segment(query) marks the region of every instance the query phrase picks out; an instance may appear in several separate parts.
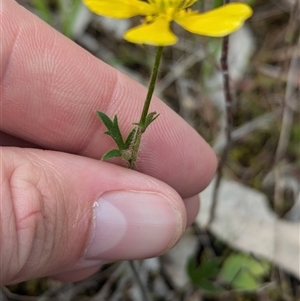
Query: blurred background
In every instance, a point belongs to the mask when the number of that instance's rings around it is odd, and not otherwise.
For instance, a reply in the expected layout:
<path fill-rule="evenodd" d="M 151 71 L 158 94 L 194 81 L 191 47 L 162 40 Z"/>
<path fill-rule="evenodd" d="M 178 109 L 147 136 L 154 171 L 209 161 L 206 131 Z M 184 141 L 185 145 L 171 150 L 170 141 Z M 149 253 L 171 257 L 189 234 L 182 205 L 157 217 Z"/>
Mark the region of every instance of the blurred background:
<path fill-rule="evenodd" d="M 230 36 L 228 60 L 233 100 L 233 119 L 232 144 L 224 166 L 217 200 L 214 205 L 213 219 L 210 221 L 215 181 L 201 194 L 201 211 L 193 225 L 175 248 L 163 256 L 139 262 L 139 274 L 151 293 L 153 300 L 188 301 L 300 300 L 300 96 L 300 2 L 296 0 L 250 0 L 245 2 L 252 6 L 254 14 L 241 29 Z M 226 116 L 222 72 L 220 66 L 222 39 L 207 38 L 193 35 L 174 25 L 173 29 L 180 38 L 176 45 L 165 48 L 160 74 L 155 93 L 199 132 L 220 156 L 226 146 Z M 19 0 L 18 2 L 97 57 L 147 86 L 155 55 L 156 47 L 134 45 L 123 40 L 122 34 L 141 19 L 114 20 L 93 15 L 82 4 L 80 0 Z M 67 301 L 76 300 L 142 300 L 126 262 L 120 262 L 104 267 L 100 272 L 86 280 L 76 283 L 63 283 L 49 279 L 33 280 L 16 285 L 1 288 L 0 300 L 22 300 L 26 301 L 49 300 Z M 193 6 L 203 12 L 220 5 L 223 1 L 203 0 Z"/>

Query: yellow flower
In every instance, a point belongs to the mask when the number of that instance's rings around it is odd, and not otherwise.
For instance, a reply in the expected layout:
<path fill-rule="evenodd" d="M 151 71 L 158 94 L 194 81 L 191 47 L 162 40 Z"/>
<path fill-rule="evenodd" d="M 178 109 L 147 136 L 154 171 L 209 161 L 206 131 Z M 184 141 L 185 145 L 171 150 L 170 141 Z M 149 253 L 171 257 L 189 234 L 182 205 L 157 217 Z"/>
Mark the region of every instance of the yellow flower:
<path fill-rule="evenodd" d="M 200 13 L 189 8 L 198 0 L 83 0 L 86 6 L 94 13 L 108 17 L 121 19 L 125 18 L 129 18 L 140 15 L 145 16 L 145 20 L 141 25 L 128 30 L 123 37 L 128 41 L 139 44 L 147 44 L 159 46 L 171 45 L 177 43 L 177 38 L 174 33 L 170 30 L 170 23 L 174 21 L 186 30 L 195 34 L 216 37 L 222 37 L 228 35 L 242 26 L 245 20 L 252 15 L 252 10 L 248 5 L 240 3 L 234 3 L 228 4 L 204 13 Z"/>

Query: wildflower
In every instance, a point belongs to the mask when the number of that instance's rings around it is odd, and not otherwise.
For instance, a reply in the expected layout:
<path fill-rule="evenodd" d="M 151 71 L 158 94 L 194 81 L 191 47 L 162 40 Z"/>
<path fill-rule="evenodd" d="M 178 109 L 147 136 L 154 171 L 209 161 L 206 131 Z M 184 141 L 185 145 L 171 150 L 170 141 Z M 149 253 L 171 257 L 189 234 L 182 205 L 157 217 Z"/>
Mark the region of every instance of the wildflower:
<path fill-rule="evenodd" d="M 123 37 L 128 41 L 139 44 L 147 44 L 159 46 L 171 45 L 177 43 L 177 37 L 170 29 L 170 23 L 174 21 L 188 31 L 195 34 L 216 37 L 222 37 L 228 35 L 242 26 L 245 20 L 252 15 L 252 10 L 248 5 L 241 3 L 231 3 L 204 13 L 200 13 L 189 8 L 198 0 L 83 0 L 86 6 L 94 13 L 108 17 L 120 19 L 129 18 L 140 15 L 145 16 L 144 22 L 140 25 L 128 30 Z"/>

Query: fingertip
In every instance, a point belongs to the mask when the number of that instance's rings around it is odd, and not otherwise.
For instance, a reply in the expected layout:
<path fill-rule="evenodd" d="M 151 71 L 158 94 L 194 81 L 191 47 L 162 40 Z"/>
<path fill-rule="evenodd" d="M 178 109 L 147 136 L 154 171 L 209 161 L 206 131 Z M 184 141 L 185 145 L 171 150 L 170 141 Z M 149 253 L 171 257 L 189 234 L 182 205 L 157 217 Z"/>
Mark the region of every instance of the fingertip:
<path fill-rule="evenodd" d="M 51 278 L 64 282 L 77 282 L 85 279 L 89 277 L 98 272 L 101 267 L 102 266 L 96 266 L 94 267 L 84 268 L 68 272 L 59 274 L 57 275 L 51 276 Z"/>
<path fill-rule="evenodd" d="M 200 206 L 200 200 L 199 195 L 184 199 L 184 203 L 186 208 L 187 214 L 187 227 L 189 227 L 194 221 L 199 212 Z"/>
<path fill-rule="evenodd" d="M 174 200 L 174 194 L 170 197 L 157 192 L 141 191 L 112 191 L 102 195 L 97 201 L 94 206 L 94 225 L 93 236 L 89 245 L 85 253 L 85 260 L 93 260 L 97 259 L 106 260 L 137 259 L 153 257 L 164 252 L 172 247 L 178 240 L 181 236 L 185 228 L 186 222 L 184 207 L 179 205 L 181 201 Z"/>

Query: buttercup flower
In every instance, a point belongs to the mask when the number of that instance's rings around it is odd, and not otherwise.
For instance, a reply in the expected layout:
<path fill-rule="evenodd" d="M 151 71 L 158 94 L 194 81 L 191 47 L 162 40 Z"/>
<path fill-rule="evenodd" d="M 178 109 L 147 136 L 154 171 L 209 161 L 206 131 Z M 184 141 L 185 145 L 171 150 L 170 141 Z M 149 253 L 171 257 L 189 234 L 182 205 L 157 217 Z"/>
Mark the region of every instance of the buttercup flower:
<path fill-rule="evenodd" d="M 120 19 L 129 18 L 140 15 L 145 16 L 144 22 L 139 26 L 130 29 L 125 33 L 124 38 L 130 42 L 140 44 L 147 44 L 159 46 L 171 45 L 177 43 L 177 38 L 174 33 L 170 30 L 170 23 L 174 21 L 188 31 L 195 34 L 216 37 L 222 37 L 228 35 L 242 26 L 245 20 L 252 15 L 252 10 L 248 5 L 240 3 L 231 3 L 204 13 L 200 13 L 189 8 L 198 0 L 83 0 L 86 6 L 93 12 L 103 16 Z"/>

